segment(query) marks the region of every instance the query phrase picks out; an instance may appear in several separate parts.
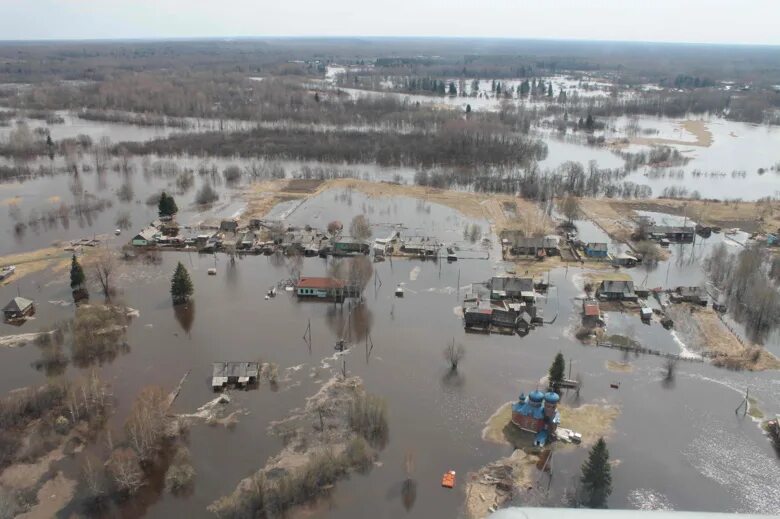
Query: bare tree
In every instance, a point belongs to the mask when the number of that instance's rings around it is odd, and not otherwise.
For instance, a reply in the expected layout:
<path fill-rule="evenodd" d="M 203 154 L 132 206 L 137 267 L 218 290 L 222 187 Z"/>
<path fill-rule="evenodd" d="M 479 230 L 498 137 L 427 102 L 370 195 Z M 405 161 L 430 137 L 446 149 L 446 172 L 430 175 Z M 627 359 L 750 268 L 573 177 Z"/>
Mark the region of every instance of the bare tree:
<path fill-rule="evenodd" d="M 115 292 L 114 279 L 118 266 L 117 258 L 114 252 L 106 248 L 99 251 L 94 259 L 92 263 L 94 276 L 101 288 L 106 299 L 110 301 L 111 295 Z"/>
<path fill-rule="evenodd" d="M 327 233 L 332 237 L 334 237 L 340 233 L 343 229 L 343 225 L 339 220 L 335 220 L 328 223 L 327 228 Z"/>
<path fill-rule="evenodd" d="M 350 235 L 354 238 L 360 240 L 366 240 L 371 237 L 372 233 L 370 223 L 367 217 L 361 214 L 354 217 L 351 222 L 350 227 Z"/>
<path fill-rule="evenodd" d="M 128 448 L 122 448 L 113 451 L 107 464 L 109 472 L 114 483 L 119 491 L 128 494 L 134 494 L 144 485 L 143 472 L 140 465 L 138 455 L 132 450 Z"/>
<path fill-rule="evenodd" d="M 166 413 L 168 405 L 166 393 L 159 386 L 146 386 L 141 392 L 134 402 L 130 415 L 125 425 L 129 443 L 141 460 L 149 460 L 154 458 L 164 437 L 167 423 Z"/>
<path fill-rule="evenodd" d="M 465 351 L 462 345 L 458 344 L 456 346 L 454 339 L 453 339 L 452 343 L 448 344 L 444 350 L 444 355 L 445 359 L 450 365 L 451 371 L 456 371 L 460 362 L 463 358 L 465 354 Z"/>
<path fill-rule="evenodd" d="M 577 198 L 568 194 L 566 197 L 561 200 L 559 204 L 559 208 L 562 213 L 566 218 L 569 223 L 578 218 L 581 211 L 579 202 Z"/>

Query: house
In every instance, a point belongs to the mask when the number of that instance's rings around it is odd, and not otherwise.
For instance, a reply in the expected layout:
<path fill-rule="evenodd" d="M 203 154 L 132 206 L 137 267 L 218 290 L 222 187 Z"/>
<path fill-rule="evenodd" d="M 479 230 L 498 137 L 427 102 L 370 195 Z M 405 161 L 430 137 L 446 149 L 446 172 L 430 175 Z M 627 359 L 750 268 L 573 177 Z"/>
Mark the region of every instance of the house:
<path fill-rule="evenodd" d="M 301 277 L 296 285 L 296 295 L 301 298 L 324 299 L 343 299 L 345 296 L 346 283 L 344 281 L 329 277 Z"/>
<path fill-rule="evenodd" d="M 370 251 L 370 246 L 363 241 L 351 238 L 352 237 L 341 237 L 332 243 L 331 248 L 331 253 L 334 255 L 347 255 L 368 254 Z"/>
<path fill-rule="evenodd" d="M 233 385 L 241 387 L 257 384 L 259 375 L 259 363 L 255 362 L 213 362 L 212 386 L 215 391 L 223 388 L 228 385 Z"/>
<path fill-rule="evenodd" d="M 225 220 L 221 221 L 220 225 L 219 230 L 225 232 L 231 232 L 235 233 L 238 228 L 238 221 L 233 219 L 229 220 Z"/>
<path fill-rule="evenodd" d="M 526 300 L 529 302 L 535 302 L 535 297 L 533 279 L 504 276 L 495 276 L 489 281 L 488 286 L 491 292 L 490 297 L 495 300 L 502 300 L 506 299 L 513 300 Z"/>
<path fill-rule="evenodd" d="M 247 231 L 240 234 L 236 241 L 236 250 L 248 250 L 252 249 L 255 243 L 255 233 L 252 231 Z"/>
<path fill-rule="evenodd" d="M 603 280 L 596 292 L 598 298 L 602 300 L 633 301 L 637 301 L 638 297 L 634 290 L 634 285 L 633 281 L 611 280 Z"/>
<path fill-rule="evenodd" d="M 514 255 L 523 255 L 541 257 L 560 254 L 560 237 L 554 235 L 550 235 L 543 237 L 528 237 L 522 236 L 522 231 L 506 231 L 502 233 L 502 243 L 508 244 L 510 253 Z"/>
<path fill-rule="evenodd" d="M 489 303 L 482 302 L 480 304 L 464 309 L 464 324 L 466 329 L 481 329 L 488 330 L 492 322 L 493 309 L 491 308 Z"/>
<path fill-rule="evenodd" d="M 436 238 L 421 236 L 414 236 L 402 240 L 400 249 L 403 253 L 422 256 L 436 256 L 442 245 L 438 241 Z"/>
<path fill-rule="evenodd" d="M 680 286 L 675 289 L 675 292 L 670 295 L 670 300 L 675 303 L 686 302 L 703 306 L 707 306 L 707 295 L 701 287 L 688 287 Z"/>
<path fill-rule="evenodd" d="M 561 419 L 557 406 L 560 401 L 560 396 L 554 392 L 543 393 L 538 390 L 534 390 L 527 397 L 521 393 L 519 400 L 511 405 L 511 422 L 520 429 L 534 434 L 534 445 L 543 447 L 550 438 L 554 435 Z"/>
<path fill-rule="evenodd" d="M 650 237 L 655 240 L 660 240 L 665 239 L 671 242 L 684 243 L 693 242 L 695 234 L 695 227 L 691 226 L 662 226 L 656 225 L 650 227 L 647 232 Z"/>
<path fill-rule="evenodd" d="M 780 245 L 780 237 L 774 234 L 768 232 L 766 242 L 768 246 L 776 246 Z"/>
<path fill-rule="evenodd" d="M 35 310 L 33 301 L 22 297 L 14 297 L 3 309 L 4 316 L 6 320 L 22 319 L 33 314 Z"/>
<path fill-rule="evenodd" d="M 640 317 L 642 321 L 648 323 L 651 321 L 653 312 L 651 308 L 644 305 L 640 307 Z"/>
<path fill-rule="evenodd" d="M 155 245 L 156 241 L 156 237 L 158 236 L 159 232 L 155 227 L 150 226 L 142 230 L 136 235 L 133 237 L 131 242 L 133 246 L 150 246 Z"/>
<path fill-rule="evenodd" d="M 585 245 L 584 248 L 585 255 L 590 258 L 607 258 L 608 254 L 608 248 L 606 243 L 596 242 L 590 242 Z"/>

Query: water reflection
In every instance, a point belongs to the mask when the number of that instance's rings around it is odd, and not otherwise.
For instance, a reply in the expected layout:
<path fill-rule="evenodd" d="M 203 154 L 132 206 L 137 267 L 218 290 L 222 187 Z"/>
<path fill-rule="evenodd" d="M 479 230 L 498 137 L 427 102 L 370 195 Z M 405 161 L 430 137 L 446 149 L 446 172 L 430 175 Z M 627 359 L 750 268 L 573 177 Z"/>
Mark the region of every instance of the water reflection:
<path fill-rule="evenodd" d="M 182 329 L 189 338 L 190 336 L 190 332 L 195 319 L 195 301 L 192 300 L 187 303 L 173 306 L 174 316 Z"/>

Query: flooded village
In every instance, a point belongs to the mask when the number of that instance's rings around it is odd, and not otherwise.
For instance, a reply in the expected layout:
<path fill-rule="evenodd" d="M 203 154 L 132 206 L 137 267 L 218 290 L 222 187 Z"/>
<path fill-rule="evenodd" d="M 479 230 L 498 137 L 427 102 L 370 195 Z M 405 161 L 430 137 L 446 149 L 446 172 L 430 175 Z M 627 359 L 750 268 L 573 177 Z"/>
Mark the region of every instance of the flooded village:
<path fill-rule="evenodd" d="M 8 124 L 0 128 L 0 229 L 1 379 L 0 489 L 4 511 L 28 517 L 305 517 L 409 516 L 482 518 L 506 506 L 582 507 L 581 467 L 595 447 L 607 444 L 612 477 L 608 508 L 776 513 L 780 506 L 777 416 L 780 411 L 780 337 L 776 303 L 780 260 L 779 131 L 774 120 L 758 123 L 730 119 L 715 110 L 677 115 L 613 115 L 611 100 L 654 95 L 652 90 L 578 72 L 529 74 L 556 95 L 519 93 L 526 77 L 502 80 L 512 93 L 502 95 L 488 79 L 441 81 L 457 92 L 439 96 L 416 91 L 394 61 L 380 82 L 381 56 L 371 67 L 340 54 L 326 63 L 311 59 L 305 45 L 262 65 L 267 72 L 226 78 L 225 88 L 258 102 L 258 112 L 244 118 L 228 99 L 205 89 L 225 111 L 212 116 L 160 108 L 161 121 L 128 106 L 86 111 L 111 96 L 77 85 L 51 86 L 48 96 L 3 84 L 0 99 Z M 558 131 L 559 104 L 574 113 L 595 97 L 593 128 Z M 60 89 L 82 89 L 84 107 L 56 105 Z M 516 157 L 534 138 L 546 147 L 544 157 Z M 337 139 L 348 132 L 366 148 L 356 151 Z M 27 104 L 50 102 L 46 121 Z M 459 124 L 482 136 L 472 149 Z M 458 144 L 426 140 L 441 131 Z M 539 112 L 524 134 L 525 110 Z M 27 135 L 34 151 L 14 152 Z M 292 105 L 283 117 L 268 107 Z M 499 119 L 508 127 L 490 134 Z"/>

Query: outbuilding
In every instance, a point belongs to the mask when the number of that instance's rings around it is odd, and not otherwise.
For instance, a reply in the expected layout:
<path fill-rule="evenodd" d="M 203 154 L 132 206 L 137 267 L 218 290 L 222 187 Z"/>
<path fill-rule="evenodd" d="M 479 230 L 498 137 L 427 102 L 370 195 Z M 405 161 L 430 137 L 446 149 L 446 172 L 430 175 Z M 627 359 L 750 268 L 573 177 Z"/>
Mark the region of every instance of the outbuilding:
<path fill-rule="evenodd" d="M 34 312 L 34 301 L 21 297 L 14 297 L 3 309 L 5 319 L 8 320 L 22 319 L 33 314 Z"/>

